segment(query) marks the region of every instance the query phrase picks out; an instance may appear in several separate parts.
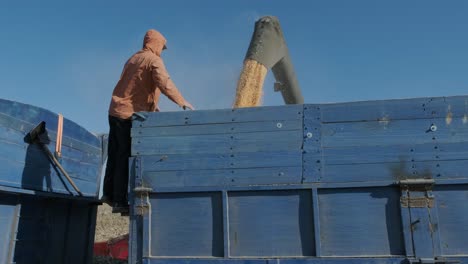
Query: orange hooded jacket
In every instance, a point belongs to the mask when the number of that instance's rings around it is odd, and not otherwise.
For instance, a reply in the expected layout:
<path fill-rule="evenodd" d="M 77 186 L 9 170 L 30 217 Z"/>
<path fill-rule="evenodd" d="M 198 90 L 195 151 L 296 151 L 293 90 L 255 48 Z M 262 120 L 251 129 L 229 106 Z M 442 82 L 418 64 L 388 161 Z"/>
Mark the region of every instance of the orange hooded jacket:
<path fill-rule="evenodd" d="M 182 107 L 184 106 L 185 100 L 171 79 L 160 56 L 166 44 L 166 39 L 157 30 L 149 30 L 144 37 L 143 49 L 139 51 L 130 58 L 125 65 L 119 81 L 113 91 L 112 97 L 109 109 L 109 115 L 123 119 L 130 119 L 134 112 L 147 111 L 159 111 L 158 103 L 161 93 L 162 93 L 175 103 Z"/>

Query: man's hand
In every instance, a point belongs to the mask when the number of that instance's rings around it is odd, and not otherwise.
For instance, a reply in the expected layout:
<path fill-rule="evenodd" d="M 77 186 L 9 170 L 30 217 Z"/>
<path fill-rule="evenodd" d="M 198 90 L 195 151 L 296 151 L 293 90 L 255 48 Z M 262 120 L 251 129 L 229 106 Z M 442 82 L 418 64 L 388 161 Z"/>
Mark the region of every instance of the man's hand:
<path fill-rule="evenodd" d="M 194 110 L 194 108 L 189 102 L 185 101 L 183 107 L 182 107 L 185 111 L 187 109 Z"/>

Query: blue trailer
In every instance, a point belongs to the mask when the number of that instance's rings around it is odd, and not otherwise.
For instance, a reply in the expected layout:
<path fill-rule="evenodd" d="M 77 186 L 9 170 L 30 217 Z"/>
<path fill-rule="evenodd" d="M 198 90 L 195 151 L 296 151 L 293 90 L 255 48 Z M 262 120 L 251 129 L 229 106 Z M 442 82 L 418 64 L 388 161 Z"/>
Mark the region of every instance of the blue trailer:
<path fill-rule="evenodd" d="M 254 264 L 411 263 L 468 263 L 468 96 L 425 98 L 330 104 L 314 104 L 236 109 L 158 113 L 140 113 L 133 123 L 130 186 L 131 219 L 130 234 L 130 263 L 164 264 L 188 264 L 209 263 Z"/>
<path fill-rule="evenodd" d="M 60 152 L 56 159 L 73 181 L 69 181 L 38 142 L 27 142 L 29 132 L 42 122 L 45 122 L 45 130 L 40 138 L 46 142 L 45 146 L 52 154 L 56 150 L 59 116 L 45 109 L 12 101 L 0 99 L 0 258 L 0 263 L 35 264 L 68 263 L 74 264 L 91 263 L 99 191 L 100 177 L 103 160 L 103 144 L 100 136 L 94 135 L 68 119 L 63 119 L 63 134 L 60 146 Z M 75 190 L 71 183 L 75 184 L 80 193 Z"/>

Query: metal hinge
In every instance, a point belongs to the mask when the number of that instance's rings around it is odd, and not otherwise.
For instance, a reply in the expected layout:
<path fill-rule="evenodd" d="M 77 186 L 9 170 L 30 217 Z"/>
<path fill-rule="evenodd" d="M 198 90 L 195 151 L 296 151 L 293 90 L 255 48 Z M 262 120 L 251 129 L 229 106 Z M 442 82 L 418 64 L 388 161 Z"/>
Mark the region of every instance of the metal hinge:
<path fill-rule="evenodd" d="M 137 187 L 133 189 L 135 200 L 134 198 L 135 203 L 134 206 L 135 214 L 141 216 L 146 215 L 149 211 L 150 204 L 149 203 L 149 194 L 152 190 L 151 188 L 143 187 Z"/>
<path fill-rule="evenodd" d="M 400 201 L 402 207 L 419 208 L 432 208 L 434 205 L 434 198 L 432 194 L 432 188 L 434 184 L 434 179 L 423 179 L 419 178 L 417 179 L 408 179 L 400 180 L 399 184 L 402 190 L 402 195 Z M 420 196 L 416 197 L 412 197 L 413 192 L 423 192 L 426 194 L 422 197 Z"/>
<path fill-rule="evenodd" d="M 435 183 L 434 179 L 414 178 L 416 179 L 404 179 L 399 181 L 399 185 L 404 186 L 410 187 L 413 186 L 413 187 L 420 186 L 431 186 Z"/>

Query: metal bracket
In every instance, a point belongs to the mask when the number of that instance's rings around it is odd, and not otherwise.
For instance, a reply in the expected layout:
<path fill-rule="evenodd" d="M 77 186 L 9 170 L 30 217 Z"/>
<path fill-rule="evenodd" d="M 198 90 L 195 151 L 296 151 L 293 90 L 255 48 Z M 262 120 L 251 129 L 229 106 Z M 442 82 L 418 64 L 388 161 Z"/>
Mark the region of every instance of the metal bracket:
<path fill-rule="evenodd" d="M 283 84 L 280 82 L 275 82 L 274 85 L 274 91 L 277 92 L 283 91 L 285 87 L 284 84 Z"/>
<path fill-rule="evenodd" d="M 142 112 L 135 112 L 137 113 L 133 113 L 132 118 L 131 116 L 132 120 L 145 121 L 147 119 L 147 115 L 146 117 Z"/>

